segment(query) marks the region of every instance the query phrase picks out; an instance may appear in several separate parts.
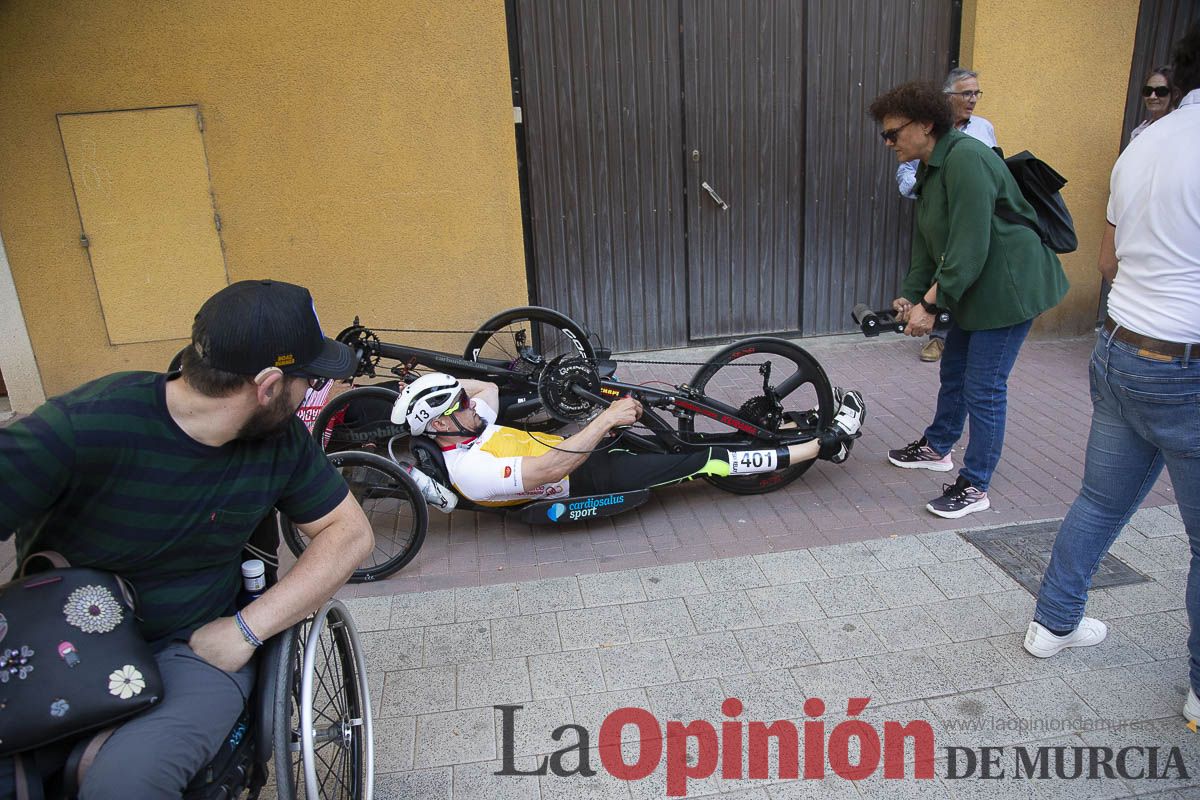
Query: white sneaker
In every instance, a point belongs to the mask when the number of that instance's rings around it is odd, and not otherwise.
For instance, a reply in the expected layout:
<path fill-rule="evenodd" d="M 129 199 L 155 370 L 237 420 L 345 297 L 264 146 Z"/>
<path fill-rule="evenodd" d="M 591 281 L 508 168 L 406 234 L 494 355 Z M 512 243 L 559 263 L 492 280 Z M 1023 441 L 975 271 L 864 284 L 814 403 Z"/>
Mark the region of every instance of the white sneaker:
<path fill-rule="evenodd" d="M 832 421 L 832 426 L 847 436 L 853 436 L 860 431 L 866 415 L 865 401 L 860 392 L 853 390 L 845 390 L 838 387 L 834 387 L 835 398 L 838 404 L 838 409 Z M 840 448 L 837 453 L 830 457 L 831 462 L 837 464 L 843 463 L 848 459 L 854 443 L 853 438 L 842 442 Z"/>
<path fill-rule="evenodd" d="M 1055 655 L 1067 647 L 1083 647 L 1097 645 L 1105 639 L 1107 634 L 1107 626 L 1101 621 L 1092 618 L 1084 617 L 1074 631 L 1064 636 L 1058 636 L 1034 620 L 1030 622 L 1024 642 L 1024 648 L 1032 655 L 1039 658 L 1047 658 Z"/>
<path fill-rule="evenodd" d="M 865 420 L 866 414 L 865 401 L 861 393 L 855 390 L 846 391 L 835 387 L 835 396 L 838 404 L 838 408 L 831 423 L 844 433 L 851 436 L 859 432 Z"/>
<path fill-rule="evenodd" d="M 1183 707 L 1183 716 L 1192 724 L 1200 725 L 1200 699 L 1190 687 L 1187 698 Z"/>

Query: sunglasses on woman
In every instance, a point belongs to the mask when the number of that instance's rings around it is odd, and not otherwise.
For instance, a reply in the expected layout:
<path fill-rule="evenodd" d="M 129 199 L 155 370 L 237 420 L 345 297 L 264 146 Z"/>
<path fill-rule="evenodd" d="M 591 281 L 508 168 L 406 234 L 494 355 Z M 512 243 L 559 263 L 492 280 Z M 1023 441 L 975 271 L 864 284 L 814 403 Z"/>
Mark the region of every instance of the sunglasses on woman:
<path fill-rule="evenodd" d="M 1148 98 L 1152 94 L 1158 98 L 1165 98 L 1169 95 L 1170 91 L 1169 87 L 1163 86 L 1148 86 L 1142 86 L 1141 94 L 1144 98 Z"/>
<path fill-rule="evenodd" d="M 880 132 L 880 135 L 884 142 L 890 145 L 896 143 L 900 131 L 904 128 L 911 124 L 915 120 L 909 120 L 909 121 L 899 126 Z"/>

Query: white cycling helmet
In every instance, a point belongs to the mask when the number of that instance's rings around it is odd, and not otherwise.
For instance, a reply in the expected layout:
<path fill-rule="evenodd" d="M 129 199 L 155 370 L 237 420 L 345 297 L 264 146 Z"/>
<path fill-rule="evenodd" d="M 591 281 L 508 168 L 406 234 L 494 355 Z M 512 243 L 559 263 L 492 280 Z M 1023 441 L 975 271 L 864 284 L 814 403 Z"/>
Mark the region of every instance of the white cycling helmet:
<path fill-rule="evenodd" d="M 425 434 L 428 423 L 445 412 L 457 402 L 463 390 L 461 385 L 457 379 L 445 373 L 431 373 L 418 378 L 402 390 L 391 412 L 391 423 L 396 424 L 407 423 L 413 436 Z"/>

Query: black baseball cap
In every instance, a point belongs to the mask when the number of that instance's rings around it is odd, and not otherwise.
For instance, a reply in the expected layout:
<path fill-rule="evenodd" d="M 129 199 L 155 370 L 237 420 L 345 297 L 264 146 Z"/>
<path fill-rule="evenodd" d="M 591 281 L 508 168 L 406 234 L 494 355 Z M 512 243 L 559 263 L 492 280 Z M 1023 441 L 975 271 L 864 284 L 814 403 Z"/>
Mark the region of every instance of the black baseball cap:
<path fill-rule="evenodd" d="M 354 351 L 348 346 L 323 336 L 310 292 L 304 287 L 273 280 L 247 280 L 230 284 L 207 300 L 196 315 L 193 330 L 193 344 L 204 363 L 211 367 L 235 374 L 254 375 L 267 368 L 277 367 L 285 374 L 341 379 L 354 375 L 357 360 Z"/>

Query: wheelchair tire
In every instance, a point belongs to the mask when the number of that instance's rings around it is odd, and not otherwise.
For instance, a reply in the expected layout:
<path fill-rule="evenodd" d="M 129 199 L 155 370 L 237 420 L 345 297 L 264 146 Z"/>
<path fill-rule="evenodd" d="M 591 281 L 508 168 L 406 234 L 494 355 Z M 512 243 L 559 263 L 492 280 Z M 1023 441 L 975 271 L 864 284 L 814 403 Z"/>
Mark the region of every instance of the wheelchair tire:
<path fill-rule="evenodd" d="M 391 424 L 390 412 L 400 393 L 396 390 L 382 386 L 364 386 L 351 389 L 336 396 L 323 407 L 313 424 L 312 435 L 327 453 L 350 450 L 361 450 L 387 455 L 389 440 L 398 435 L 408 435 L 405 426 Z"/>
<path fill-rule="evenodd" d="M 274 758 L 277 795 L 281 800 L 291 798 L 365 800 L 372 798 L 374 777 L 373 722 L 363 647 L 348 611 L 338 600 L 330 600 L 317 614 L 280 635 L 286 638 L 277 652 L 278 666 L 274 688 Z"/>
<path fill-rule="evenodd" d="M 537 306 L 515 307 L 500 313 L 486 321 L 472 336 L 465 348 L 463 358 L 470 361 L 489 361 L 505 364 L 514 369 L 528 368 L 530 386 L 526 388 L 536 391 L 536 378 L 541 369 L 537 357 L 544 364 L 557 357 L 582 358 L 595 364 L 595 353 L 588 336 L 582 327 L 565 315 L 551 309 Z M 515 419 L 505 418 L 502 412 L 500 421 L 504 424 L 531 431 L 549 431 L 561 428 L 564 424 L 540 409 Z M 522 349 L 519 343 L 519 336 L 531 339 Z"/>
<path fill-rule="evenodd" d="M 349 450 L 328 454 L 329 460 L 342 474 L 355 497 L 360 503 L 375 532 L 375 548 L 348 580 L 352 583 L 368 582 L 388 577 L 407 565 L 417 554 L 425 538 L 428 525 L 428 509 L 420 490 L 402 467 L 389 459 L 369 452 Z M 280 526 L 283 537 L 290 550 L 298 557 L 308 545 L 308 539 L 290 520 L 283 518 Z"/>
<path fill-rule="evenodd" d="M 772 337 L 753 337 L 732 344 L 718 352 L 693 376 L 690 386 L 740 411 L 743 417 L 771 429 L 777 429 L 786 420 L 775 418 L 762 391 L 762 377 L 756 365 L 767 362 L 772 365 L 771 386 L 782 387 L 781 398 L 782 412 L 791 414 L 793 420 L 802 416 L 807 421 L 800 427 L 815 431 L 829 425 L 835 412 L 832 387 L 820 363 L 802 348 L 788 341 Z M 735 494 L 758 494 L 772 492 L 799 478 L 815 462 L 809 461 L 775 472 L 748 475 L 705 478 L 713 485 Z M 692 433 L 705 418 L 697 416 L 679 419 L 678 427 L 682 433 Z M 747 437 L 745 447 L 767 446 L 759 440 Z M 780 377 L 778 369 L 786 371 Z"/>

